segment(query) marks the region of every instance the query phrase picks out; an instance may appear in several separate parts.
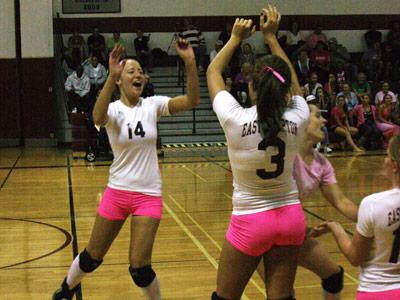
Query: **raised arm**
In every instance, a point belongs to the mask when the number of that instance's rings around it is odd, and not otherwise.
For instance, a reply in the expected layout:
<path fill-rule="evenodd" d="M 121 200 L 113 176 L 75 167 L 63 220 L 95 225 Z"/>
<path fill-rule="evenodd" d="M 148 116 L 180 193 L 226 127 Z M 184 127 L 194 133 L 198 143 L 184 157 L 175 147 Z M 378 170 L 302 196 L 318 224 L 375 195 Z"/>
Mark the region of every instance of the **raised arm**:
<path fill-rule="evenodd" d="M 125 63 L 120 63 L 121 55 L 123 54 L 124 48 L 118 43 L 114 48 L 110 54 L 109 61 L 109 74 L 101 91 L 98 97 L 93 110 L 93 120 L 95 124 L 99 126 L 103 126 L 107 123 L 108 119 L 107 110 L 108 112 L 108 106 L 112 96 L 112 93 L 118 80 L 119 80 L 121 74 Z"/>
<path fill-rule="evenodd" d="M 255 31 L 255 27 L 252 27 L 252 20 L 241 19 L 237 18 L 233 26 L 232 33 L 230 38 L 224 47 L 220 50 L 216 56 L 211 62 L 207 70 L 207 83 L 211 101 L 213 101 L 216 94 L 222 90 L 225 90 L 225 83 L 222 75 L 223 71 L 230 61 L 236 49 L 241 43 L 241 41 L 251 36 Z"/>
<path fill-rule="evenodd" d="M 281 16 L 276 7 L 274 6 L 268 5 L 268 7 L 263 9 L 263 11 L 260 17 L 260 29 L 264 37 L 265 41 L 269 46 L 273 55 L 279 56 L 281 58 L 288 64 L 291 74 L 292 83 L 291 86 L 291 90 L 293 95 L 301 95 L 301 91 L 300 86 L 297 75 L 293 66 L 290 60 L 285 53 L 281 47 L 276 37 L 276 35 L 280 22 Z"/>
<path fill-rule="evenodd" d="M 190 44 L 187 40 L 182 39 L 178 39 L 176 43 L 176 50 L 178 54 L 183 61 L 184 62 L 187 80 L 186 81 L 186 94 L 184 95 L 175 97 L 170 100 L 168 106 L 170 113 L 173 114 L 178 112 L 188 110 L 197 107 L 200 103 L 200 93 L 199 80 L 197 71 L 196 62 L 193 50 Z"/>

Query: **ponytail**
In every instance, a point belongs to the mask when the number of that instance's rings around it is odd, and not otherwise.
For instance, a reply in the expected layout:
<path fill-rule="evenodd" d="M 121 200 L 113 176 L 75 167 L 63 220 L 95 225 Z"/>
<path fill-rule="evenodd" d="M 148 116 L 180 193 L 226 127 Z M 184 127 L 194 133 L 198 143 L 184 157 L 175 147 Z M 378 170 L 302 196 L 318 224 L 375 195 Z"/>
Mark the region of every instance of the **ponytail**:
<path fill-rule="evenodd" d="M 268 55 L 258 60 L 254 68 L 253 79 L 253 87 L 257 92 L 257 107 L 258 121 L 261 134 L 264 139 L 274 138 L 282 129 L 282 116 L 288 105 L 287 97 L 291 84 L 291 79 L 290 70 L 286 62 L 279 57 L 274 55 Z"/>

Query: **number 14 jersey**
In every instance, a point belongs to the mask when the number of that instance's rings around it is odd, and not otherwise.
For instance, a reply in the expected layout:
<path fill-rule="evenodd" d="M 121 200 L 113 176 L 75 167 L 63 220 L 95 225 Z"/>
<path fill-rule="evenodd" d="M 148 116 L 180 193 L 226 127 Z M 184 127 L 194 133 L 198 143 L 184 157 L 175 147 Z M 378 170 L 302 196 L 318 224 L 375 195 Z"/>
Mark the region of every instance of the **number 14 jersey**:
<path fill-rule="evenodd" d="M 283 130 L 275 137 L 268 140 L 263 140 L 258 122 L 256 105 L 249 108 L 242 108 L 234 97 L 226 91 L 221 91 L 214 97 L 213 108 L 225 133 L 228 146 L 228 153 L 233 175 L 233 214 L 239 215 L 259 212 L 293 204 L 300 203 L 297 187 L 293 177 L 293 162 L 309 116 L 309 107 L 301 96 L 294 96 L 290 107 L 286 109 L 282 117 Z"/>
<path fill-rule="evenodd" d="M 132 107 L 127 106 L 119 100 L 109 104 L 108 111 L 108 121 L 105 126 L 114 156 L 114 160 L 110 168 L 110 173 L 108 186 L 115 189 L 133 191 L 154 196 L 161 196 L 161 178 L 158 163 L 156 144 L 157 138 L 157 122 L 161 116 L 170 115 L 168 107 L 169 97 L 161 96 L 153 96 L 144 99 L 140 98 L 136 106 Z"/>

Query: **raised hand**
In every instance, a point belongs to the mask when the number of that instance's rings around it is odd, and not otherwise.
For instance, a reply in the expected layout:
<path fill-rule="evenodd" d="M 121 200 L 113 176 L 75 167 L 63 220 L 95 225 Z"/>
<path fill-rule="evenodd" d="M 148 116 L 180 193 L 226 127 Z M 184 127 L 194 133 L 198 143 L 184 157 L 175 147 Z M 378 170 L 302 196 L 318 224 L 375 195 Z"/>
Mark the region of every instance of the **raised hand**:
<path fill-rule="evenodd" d="M 189 42 L 185 39 L 183 39 L 179 38 L 176 42 L 175 46 L 177 53 L 182 59 L 185 62 L 192 60 L 192 59 L 195 60 L 195 57 L 193 49 Z"/>
<path fill-rule="evenodd" d="M 280 21 L 281 20 L 281 16 L 279 12 L 276 7 L 272 5 L 268 5 L 268 7 L 263 9 L 262 13 L 260 16 L 260 29 L 263 34 L 265 37 L 270 36 L 275 36 L 278 30 Z"/>
<path fill-rule="evenodd" d="M 334 222 L 324 222 L 314 227 L 309 231 L 308 236 L 315 238 L 325 234 L 331 231 L 330 230 L 329 224 Z"/>
<path fill-rule="evenodd" d="M 241 41 L 248 38 L 254 33 L 256 29 L 255 26 L 252 26 L 253 22 L 251 19 L 236 18 L 235 22 L 232 29 L 232 33 L 231 36 L 240 39 Z"/>
<path fill-rule="evenodd" d="M 117 80 L 119 79 L 125 64 L 125 60 L 121 61 L 121 58 L 124 52 L 124 47 L 119 44 L 117 44 L 113 49 L 110 54 L 109 59 L 109 76 Z"/>

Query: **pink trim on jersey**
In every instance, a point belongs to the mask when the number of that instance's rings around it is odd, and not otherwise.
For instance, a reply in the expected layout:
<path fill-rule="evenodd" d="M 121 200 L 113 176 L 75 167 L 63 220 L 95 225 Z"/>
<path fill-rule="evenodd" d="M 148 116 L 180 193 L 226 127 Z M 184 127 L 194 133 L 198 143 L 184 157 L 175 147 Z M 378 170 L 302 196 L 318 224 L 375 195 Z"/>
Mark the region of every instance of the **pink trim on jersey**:
<path fill-rule="evenodd" d="M 378 292 L 365 292 L 357 291 L 356 300 L 399 300 L 400 298 L 400 289 L 395 289 L 397 290 L 393 290 Z"/>
<path fill-rule="evenodd" d="M 310 165 L 307 165 L 303 160 L 299 154 L 295 156 L 293 171 L 293 177 L 295 178 L 298 189 L 299 189 L 300 199 L 304 199 L 313 194 L 322 185 L 328 185 L 337 183 L 333 167 L 327 159 L 323 155 L 318 152 L 314 150 L 314 158 Z"/>
<path fill-rule="evenodd" d="M 235 248 L 249 256 L 261 256 L 274 246 L 287 246 L 294 245 L 298 246 L 303 243 L 305 236 L 305 231 L 306 225 L 303 210 L 301 204 L 294 204 L 285 206 L 278 208 L 251 214 L 241 215 L 232 215 L 230 224 L 226 234 L 226 238 Z"/>
<path fill-rule="evenodd" d="M 130 215 L 146 216 L 160 220 L 162 215 L 163 206 L 162 201 L 162 197 L 157 197 L 129 191 L 118 190 L 107 187 L 105 191 L 101 202 L 97 210 L 99 215 L 109 220 L 125 220 Z"/>

